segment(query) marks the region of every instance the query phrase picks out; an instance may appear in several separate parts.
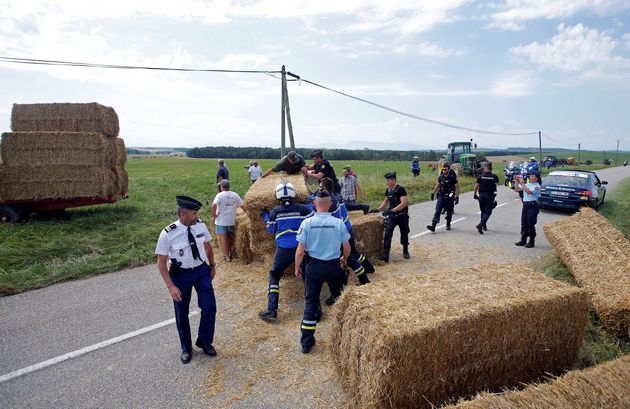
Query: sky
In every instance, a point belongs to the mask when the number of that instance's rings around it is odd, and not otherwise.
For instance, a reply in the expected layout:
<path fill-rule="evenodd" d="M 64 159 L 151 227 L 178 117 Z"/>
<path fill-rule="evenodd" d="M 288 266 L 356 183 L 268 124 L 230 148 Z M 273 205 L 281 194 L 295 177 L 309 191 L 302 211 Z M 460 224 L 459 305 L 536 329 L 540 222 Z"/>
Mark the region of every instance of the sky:
<path fill-rule="evenodd" d="M 120 65 L 182 68 L 279 71 L 283 65 L 301 78 L 414 116 L 463 127 L 506 134 L 542 132 L 542 147 L 575 148 L 598 150 L 630 149 L 630 0 L 441 0 L 437 1 L 407 0 L 242 0 L 238 1 L 166 0 L 54 0 L 0 0 L 0 56 Z M 281 112 L 281 83 L 279 74 L 152 71 L 14 64 L 0 61 L 0 131 L 9 132 L 12 103 L 71 102 L 95 102 L 114 107 L 120 119 L 121 135 L 127 146 L 182 147 L 209 146 L 280 146 Z M 299 80 L 287 83 L 296 147 L 369 149 L 445 149 L 448 142 L 473 139 L 481 149 L 538 145 L 538 135 L 497 135 L 456 129 L 394 113 L 329 91 Z"/>

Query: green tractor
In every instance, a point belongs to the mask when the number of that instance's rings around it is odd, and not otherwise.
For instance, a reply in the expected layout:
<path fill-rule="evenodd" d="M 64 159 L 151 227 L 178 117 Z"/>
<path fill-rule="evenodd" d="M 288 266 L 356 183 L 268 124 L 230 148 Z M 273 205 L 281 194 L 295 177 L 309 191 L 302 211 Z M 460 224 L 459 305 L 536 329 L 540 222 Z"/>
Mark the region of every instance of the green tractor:
<path fill-rule="evenodd" d="M 451 168 L 459 175 L 463 174 L 473 176 L 478 175 L 482 172 L 484 161 L 478 159 L 476 154 L 472 153 L 473 142 L 450 142 L 448 146 L 446 154 L 442 156 L 441 161 L 452 163 Z M 476 149 L 476 144 L 473 145 Z"/>

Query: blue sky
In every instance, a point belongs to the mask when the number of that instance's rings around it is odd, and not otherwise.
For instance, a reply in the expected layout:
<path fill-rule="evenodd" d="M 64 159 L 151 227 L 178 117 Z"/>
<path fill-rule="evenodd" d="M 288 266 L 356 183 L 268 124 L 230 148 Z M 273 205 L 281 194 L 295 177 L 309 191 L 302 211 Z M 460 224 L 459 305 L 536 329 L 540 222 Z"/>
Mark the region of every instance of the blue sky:
<path fill-rule="evenodd" d="M 144 66 L 269 70 L 279 70 L 282 65 L 305 79 L 412 114 L 465 127 L 511 133 L 542 131 L 545 147 L 576 147 L 579 141 L 583 149 L 614 150 L 618 139 L 622 150 L 630 150 L 630 2 L 626 0 L 506 0 L 480 1 L 458 0 L 426 1 L 327 0 L 157 1 L 124 0 L 0 1 L 0 56 Z M 0 131 L 10 130 L 10 111 L 13 103 L 54 102 L 99 102 L 117 109 L 126 146 L 280 146 L 280 80 L 266 74 L 179 73 L 20 65 L 0 62 Z M 306 83 L 291 82 L 289 92 L 296 144 L 303 147 L 320 147 L 414 149 L 445 148 L 447 141 L 473 139 L 481 147 L 537 146 L 538 136 L 503 136 L 479 134 L 439 126 L 385 111 L 317 88 Z"/>

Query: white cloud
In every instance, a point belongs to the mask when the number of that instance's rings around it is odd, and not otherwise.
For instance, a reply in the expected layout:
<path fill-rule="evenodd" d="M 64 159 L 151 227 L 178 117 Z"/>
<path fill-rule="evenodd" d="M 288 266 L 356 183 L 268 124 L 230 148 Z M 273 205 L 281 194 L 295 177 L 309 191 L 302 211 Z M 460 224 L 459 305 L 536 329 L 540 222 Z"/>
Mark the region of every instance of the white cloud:
<path fill-rule="evenodd" d="M 536 19 L 554 19 L 570 17 L 582 12 L 590 13 L 602 16 L 609 15 L 630 9 L 630 3 L 626 0 L 507 0 L 502 3 L 493 5 L 493 7 L 501 10 L 488 16 L 491 20 L 490 27 L 516 31 L 524 29 L 523 22 Z"/>
<path fill-rule="evenodd" d="M 518 97 L 531 95 L 533 92 L 536 84 L 535 75 L 529 71 L 516 71 L 506 73 L 492 83 L 490 89 L 490 94 L 497 96 Z"/>
<path fill-rule="evenodd" d="M 613 53 L 618 44 L 607 34 L 580 24 L 573 26 L 567 26 L 560 24 L 557 28 L 558 33 L 549 42 L 543 43 L 534 42 L 527 45 L 515 47 L 509 50 L 512 54 L 525 57 L 532 63 L 538 65 L 540 68 L 580 74 L 585 77 L 601 77 L 607 75 L 625 75 L 630 74 L 630 60 L 614 55 Z"/>

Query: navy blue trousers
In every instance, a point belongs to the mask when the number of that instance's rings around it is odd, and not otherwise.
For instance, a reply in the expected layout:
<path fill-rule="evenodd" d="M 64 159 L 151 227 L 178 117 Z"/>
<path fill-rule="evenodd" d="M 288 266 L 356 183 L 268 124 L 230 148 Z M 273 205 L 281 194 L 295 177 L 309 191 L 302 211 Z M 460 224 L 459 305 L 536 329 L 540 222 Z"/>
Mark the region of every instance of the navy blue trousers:
<path fill-rule="evenodd" d="M 486 224 L 492 213 L 494 200 L 495 197 L 493 193 L 479 192 L 479 206 L 481 213 L 481 220 L 480 220 L 483 225 L 487 225 Z"/>
<path fill-rule="evenodd" d="M 213 343 L 215 326 L 216 306 L 215 296 L 210 273 L 210 267 L 205 263 L 193 269 L 183 271 L 175 275 L 171 275 L 172 282 L 179 288 L 183 298 L 180 302 L 174 301 L 175 317 L 181 345 L 182 351 L 191 353 L 192 349 L 191 333 L 189 319 L 189 307 L 193 286 L 197 293 L 198 301 L 198 305 L 201 310 L 201 316 L 198 334 L 198 340 Z"/>
<path fill-rule="evenodd" d="M 523 202 L 522 212 L 521 217 L 521 237 L 524 241 L 527 237 L 536 238 L 536 233 L 535 226 L 537 222 L 537 218 L 539 211 L 538 205 L 534 200 L 529 202 Z"/>
<path fill-rule="evenodd" d="M 446 209 L 446 214 L 445 219 L 449 224 L 451 220 L 454 207 L 454 199 L 447 195 L 440 194 L 438 194 L 436 206 L 434 216 L 431 223 L 437 225 L 439 222 L 442 209 Z"/>
<path fill-rule="evenodd" d="M 276 247 L 276 250 L 273 264 L 269 274 L 268 305 L 268 310 L 273 311 L 277 310 L 280 292 L 279 287 L 280 280 L 284 272 L 294 261 L 296 248 L 287 249 L 287 248 Z"/>
<path fill-rule="evenodd" d="M 400 234 L 400 243 L 403 245 L 408 245 L 409 224 L 409 216 L 406 212 L 405 214 L 388 215 L 385 219 L 384 242 L 383 249 L 384 247 L 384 253 L 389 253 L 394 230 L 396 226 L 399 226 Z"/>
<path fill-rule="evenodd" d="M 305 305 L 303 318 L 301 326 L 301 346 L 307 348 L 311 347 L 315 341 L 314 335 L 318 318 L 321 313 L 320 298 L 320 294 L 323 284 L 327 283 L 333 296 L 337 297 L 341 291 L 340 285 L 343 273 L 338 259 L 324 261 L 311 257 L 306 269 L 305 276 Z"/>

